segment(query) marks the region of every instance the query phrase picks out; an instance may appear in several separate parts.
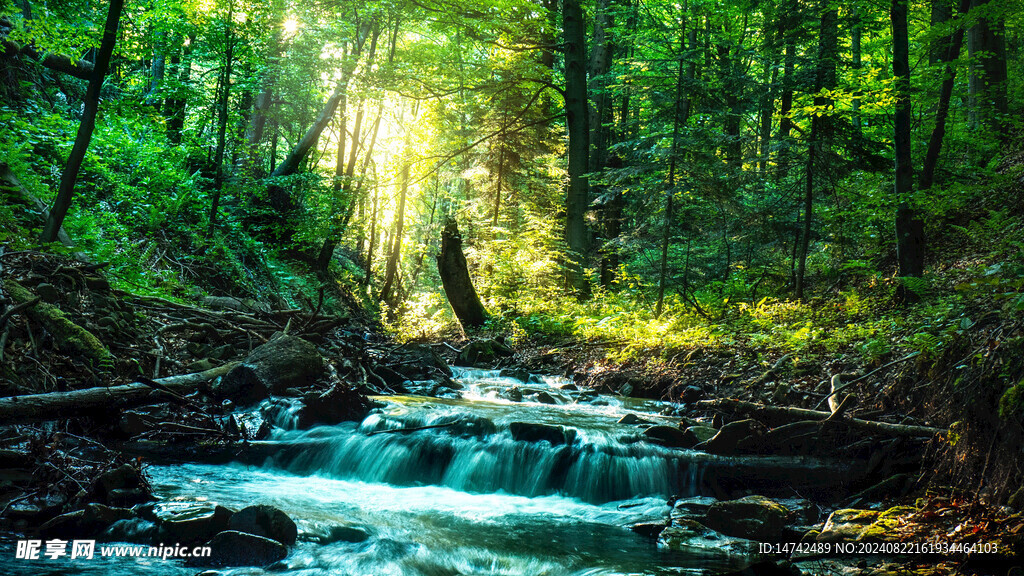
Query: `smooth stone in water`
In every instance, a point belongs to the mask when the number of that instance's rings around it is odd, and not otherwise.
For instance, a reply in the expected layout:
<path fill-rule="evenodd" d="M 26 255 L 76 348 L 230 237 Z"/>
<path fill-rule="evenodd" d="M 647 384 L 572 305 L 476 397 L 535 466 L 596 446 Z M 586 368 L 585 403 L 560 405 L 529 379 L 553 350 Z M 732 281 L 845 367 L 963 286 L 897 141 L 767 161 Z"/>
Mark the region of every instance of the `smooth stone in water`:
<path fill-rule="evenodd" d="M 297 537 L 297 527 L 290 517 L 282 511 L 274 507 L 266 505 L 255 505 L 242 509 L 231 516 L 228 527 L 233 530 L 270 538 L 286 546 L 294 545 Z"/>
<path fill-rule="evenodd" d="M 185 565 L 198 566 L 265 566 L 284 559 L 287 555 L 287 549 L 278 541 L 253 534 L 231 530 L 218 533 L 208 544 L 211 550 L 211 556 L 207 558 L 190 558 Z"/>
<path fill-rule="evenodd" d="M 706 522 L 708 526 L 726 535 L 761 541 L 778 541 L 785 528 L 790 512 L 785 506 L 763 496 L 753 495 L 736 500 L 716 502 L 708 508 Z"/>

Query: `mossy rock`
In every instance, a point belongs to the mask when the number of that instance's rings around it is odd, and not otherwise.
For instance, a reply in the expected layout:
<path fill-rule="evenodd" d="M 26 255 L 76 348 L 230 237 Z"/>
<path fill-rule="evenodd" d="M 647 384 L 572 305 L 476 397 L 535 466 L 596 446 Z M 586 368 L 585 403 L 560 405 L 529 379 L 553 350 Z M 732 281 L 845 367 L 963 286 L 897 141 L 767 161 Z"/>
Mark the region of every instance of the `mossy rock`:
<path fill-rule="evenodd" d="M 50 333 L 61 352 L 74 355 L 97 365 L 113 361 L 109 351 L 96 336 L 70 320 L 65 313 L 55 306 L 44 302 L 40 302 L 24 311 L 30 319 L 40 324 Z M 9 278 L 4 280 L 4 288 L 18 304 L 34 300 L 33 294 L 14 280 Z"/>

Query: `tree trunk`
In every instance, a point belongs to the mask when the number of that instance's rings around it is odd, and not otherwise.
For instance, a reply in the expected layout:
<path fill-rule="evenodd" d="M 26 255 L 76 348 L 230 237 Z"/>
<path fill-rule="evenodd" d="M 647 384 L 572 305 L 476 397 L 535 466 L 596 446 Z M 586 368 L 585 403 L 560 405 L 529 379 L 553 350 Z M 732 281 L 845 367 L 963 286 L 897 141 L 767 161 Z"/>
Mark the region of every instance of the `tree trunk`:
<path fill-rule="evenodd" d="M 475 290 L 469 272 L 467 263 L 462 247 L 462 239 L 457 227 L 457 222 L 453 216 L 448 216 L 442 232 L 440 253 L 437 258 L 438 270 L 446 296 L 455 314 L 463 328 L 483 326 L 487 319 L 487 314 Z"/>
<path fill-rule="evenodd" d="M 396 281 L 401 255 L 402 240 L 404 233 L 404 220 L 407 196 L 410 180 L 413 128 L 416 119 L 418 105 L 414 103 L 410 120 L 406 125 L 406 133 L 403 154 L 404 158 L 400 184 L 400 189 L 397 212 L 395 219 L 394 234 L 389 258 L 386 267 L 384 284 L 381 289 L 380 301 L 390 303 Z"/>
<path fill-rule="evenodd" d="M 668 279 L 668 269 L 669 251 L 671 243 L 671 234 L 674 222 L 674 205 L 676 173 L 678 157 L 678 146 L 680 126 L 688 120 L 690 108 L 690 96 L 683 96 L 684 78 L 692 81 L 695 74 L 695 61 L 687 56 L 687 47 L 684 42 L 680 42 L 680 57 L 678 66 L 673 125 L 673 133 L 665 205 L 665 213 L 660 265 L 658 298 L 656 305 L 655 316 L 661 316 L 663 309 L 664 295 Z M 691 29 L 689 35 L 690 49 L 696 44 L 696 29 Z"/>
<path fill-rule="evenodd" d="M 901 202 L 896 218 L 897 251 L 900 277 L 919 277 L 923 274 L 924 251 L 923 224 L 911 207 L 907 204 L 912 190 L 913 169 L 911 163 L 911 118 L 909 45 L 907 0 L 892 0 L 891 13 L 893 32 L 893 70 L 896 81 L 896 108 L 894 117 L 895 173 L 894 195 Z M 902 302 L 916 302 L 920 297 L 908 288 L 906 284 L 901 284 L 896 296 Z"/>
<path fill-rule="evenodd" d="M 167 120 L 167 138 L 174 145 L 180 145 L 187 109 L 188 86 L 191 80 L 192 53 L 195 37 L 189 35 L 187 44 L 181 47 L 181 56 L 176 52 L 172 59 L 172 66 L 176 70 L 177 82 L 172 94 L 165 98 L 164 115 Z"/>
<path fill-rule="evenodd" d="M 104 33 L 87 89 L 85 99 L 85 107 L 73 147 L 62 175 L 58 193 L 41 236 L 41 242 L 54 242 L 71 203 L 77 178 L 93 133 L 99 106 L 100 92 L 112 54 L 117 37 L 117 33 L 124 0 L 111 0 L 104 26 Z"/>
<path fill-rule="evenodd" d="M 238 364 L 230 363 L 204 372 L 158 379 L 153 382 L 170 391 L 170 393 L 148 384 L 131 384 L 118 386 L 90 388 L 81 390 L 17 396 L 0 399 L 0 420 L 6 424 L 33 423 L 49 420 L 95 415 L 100 414 L 108 418 L 117 409 L 162 401 L 174 395 L 182 395 L 193 391 L 202 384 L 225 374 Z"/>
<path fill-rule="evenodd" d="M 820 23 L 819 46 L 815 77 L 814 100 L 816 111 L 812 119 L 808 145 L 803 206 L 802 228 L 798 245 L 798 256 L 795 283 L 795 298 L 804 299 L 806 288 L 806 266 L 813 224 L 813 217 L 815 182 L 815 172 L 826 159 L 829 151 L 832 133 L 832 123 L 830 117 L 832 102 L 829 98 L 819 95 L 823 88 L 834 88 L 836 80 L 837 50 L 837 29 L 838 15 L 836 10 L 830 6 L 830 0 L 823 0 Z"/>
<path fill-rule="evenodd" d="M 945 76 L 941 85 L 935 120 L 935 125 L 931 133 L 921 174 L 919 180 L 919 186 L 922 191 L 930 188 L 934 181 L 934 174 L 941 151 L 946 129 L 946 124 L 955 81 L 956 68 L 951 64 L 959 57 L 962 47 L 965 31 L 961 26 L 953 34 L 947 47 L 947 53 L 942 55 L 940 59 L 945 65 Z M 960 13 L 964 14 L 969 8 L 971 0 L 960 0 Z"/>
<path fill-rule="evenodd" d="M 217 111 L 218 115 L 217 141 L 214 162 L 215 168 L 214 189 L 209 218 L 208 234 L 212 232 L 216 225 L 220 200 L 224 185 L 224 158 L 226 147 L 226 140 L 228 117 L 228 107 L 230 98 L 233 61 L 233 53 L 235 41 L 231 28 L 233 9 L 233 3 L 229 8 L 224 34 L 225 50 L 225 63 L 222 71 L 220 85 L 221 89 L 218 95 Z"/>
<path fill-rule="evenodd" d="M 154 56 L 151 68 L 151 78 L 150 85 L 145 98 L 145 102 L 147 106 L 159 107 L 160 103 L 160 99 L 157 95 L 162 89 L 165 75 L 167 46 L 166 37 L 166 32 L 156 32 L 154 35 Z"/>
<path fill-rule="evenodd" d="M 972 96 L 972 112 L 976 119 L 975 124 L 996 132 L 1001 140 L 1005 140 L 1009 135 L 1007 86 L 1008 82 L 1007 61 L 1005 38 L 1005 24 L 1002 18 L 993 19 L 981 16 L 968 32 L 969 50 L 971 54 L 971 81 L 969 86 Z M 991 0 L 972 0 L 972 9 L 979 9 L 988 5 Z"/>
<path fill-rule="evenodd" d="M 566 205 L 566 240 L 569 251 L 567 264 L 569 285 L 581 296 L 587 294 L 587 284 L 584 272 L 586 259 L 590 244 L 589 233 L 584 218 L 589 205 L 589 187 L 586 175 L 589 162 L 589 130 L 587 88 L 585 62 L 586 45 L 584 16 L 579 0 L 563 0 L 562 21 L 564 38 L 565 72 L 565 106 L 568 135 L 568 169 L 569 183 Z"/>

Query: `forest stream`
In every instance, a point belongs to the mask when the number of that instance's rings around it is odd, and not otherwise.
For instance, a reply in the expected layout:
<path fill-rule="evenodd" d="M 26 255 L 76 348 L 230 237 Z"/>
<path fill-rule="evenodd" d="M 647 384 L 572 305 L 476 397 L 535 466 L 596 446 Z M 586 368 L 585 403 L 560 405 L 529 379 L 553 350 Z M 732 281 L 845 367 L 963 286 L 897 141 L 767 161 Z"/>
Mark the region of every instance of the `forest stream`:
<path fill-rule="evenodd" d="M 441 388 L 439 397 L 418 395 L 376 397 L 382 405 L 363 420 L 297 431 L 288 403 L 271 398 L 262 407 L 276 423 L 270 441 L 280 444 L 277 454 L 260 467 L 236 463 L 155 465 L 148 468 L 158 508 L 177 509 L 178 515 L 201 514 L 214 503 L 236 510 L 256 503 L 273 505 L 287 513 L 298 525 L 298 543 L 284 560 L 265 569 L 243 568 L 228 570 L 224 574 L 355 575 L 439 575 L 443 574 L 578 575 L 720 573 L 748 565 L 752 551 L 736 541 L 692 538 L 683 549 L 672 550 L 629 527 L 667 522 L 671 511 L 669 497 L 705 503 L 714 484 L 749 467 L 732 460 L 693 451 L 667 448 L 645 441 L 634 423 L 668 424 L 671 405 L 658 401 L 579 392 L 569 379 L 532 375 L 526 381 L 501 375 L 498 370 L 454 368 L 452 388 Z M 104 558 L 91 561 L 48 562 L 46 567 L 68 574 L 108 574 L 193 575 L 197 571 L 177 561 L 143 558 Z M 107 539 L 137 541 L 156 526 L 138 517 L 116 523 L 107 530 Z M 38 574 L 38 563 L 15 564 L 15 575 Z M 822 475 L 806 474 L 804 480 L 828 480 L 823 468 Z M 426 382 L 420 388 L 438 393 L 437 384 Z"/>

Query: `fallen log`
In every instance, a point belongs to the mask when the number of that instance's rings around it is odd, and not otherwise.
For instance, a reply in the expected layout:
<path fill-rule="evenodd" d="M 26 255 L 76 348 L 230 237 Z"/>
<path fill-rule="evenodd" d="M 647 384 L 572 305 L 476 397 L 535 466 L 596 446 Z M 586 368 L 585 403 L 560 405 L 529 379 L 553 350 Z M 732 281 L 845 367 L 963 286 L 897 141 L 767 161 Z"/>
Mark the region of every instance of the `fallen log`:
<path fill-rule="evenodd" d="M 203 383 L 225 374 L 238 364 L 230 363 L 225 365 L 201 372 L 169 377 L 153 381 L 162 386 L 165 390 L 155 388 L 149 384 L 140 383 L 108 387 L 98 387 L 74 391 L 37 394 L 0 398 L 0 424 L 16 424 L 88 416 L 100 410 L 109 414 L 110 410 L 156 402 L 168 395 L 166 389 L 176 394 L 191 392 Z"/>
<path fill-rule="evenodd" d="M 777 407 L 732 399 L 711 399 L 697 402 L 697 406 L 702 409 L 728 413 L 757 419 L 773 427 L 789 423 L 809 420 L 822 421 L 829 419 L 833 413 L 829 411 L 820 411 L 794 407 Z M 944 429 L 932 427 L 889 423 L 851 418 L 843 418 L 839 421 L 831 420 L 832 423 L 842 422 L 854 428 L 867 432 L 884 435 L 906 437 L 928 437 L 945 432 Z"/>

